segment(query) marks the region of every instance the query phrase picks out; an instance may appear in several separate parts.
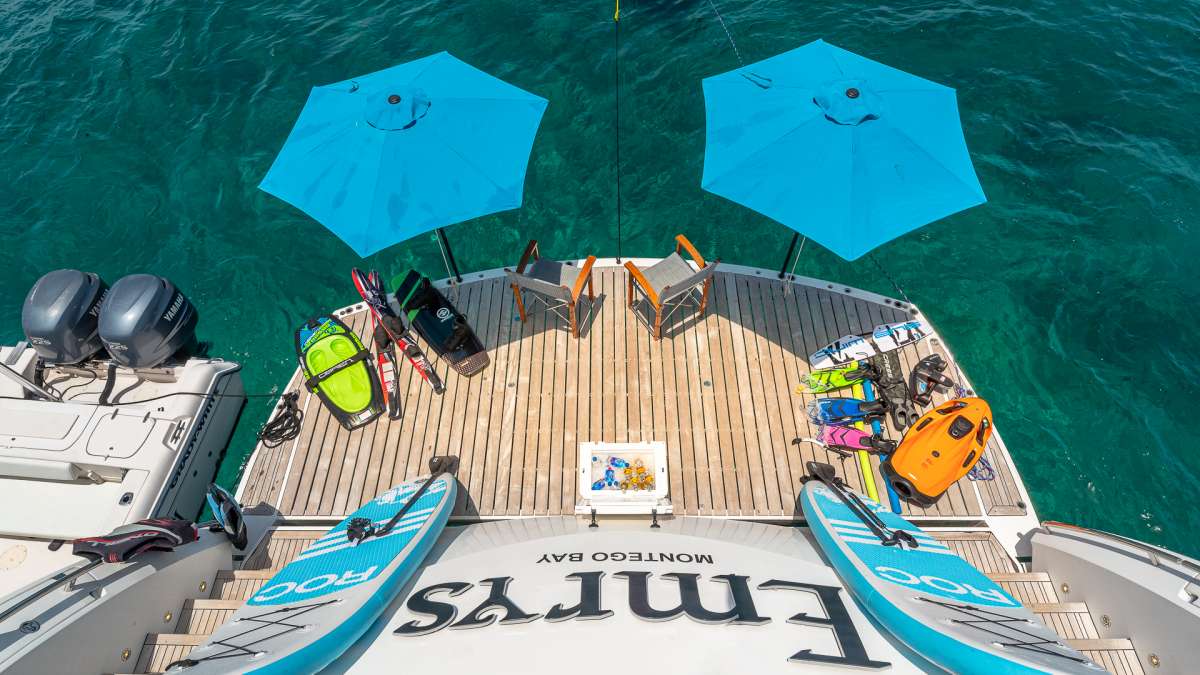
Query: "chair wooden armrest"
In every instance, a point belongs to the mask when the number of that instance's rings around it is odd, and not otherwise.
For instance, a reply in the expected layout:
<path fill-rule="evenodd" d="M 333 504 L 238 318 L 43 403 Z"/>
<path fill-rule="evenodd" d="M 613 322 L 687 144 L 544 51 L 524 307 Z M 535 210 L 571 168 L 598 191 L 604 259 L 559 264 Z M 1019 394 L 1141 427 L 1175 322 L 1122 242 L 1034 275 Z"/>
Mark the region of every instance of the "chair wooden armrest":
<path fill-rule="evenodd" d="M 539 259 L 538 245 L 536 240 L 530 240 L 527 245 L 520 259 L 516 272 L 519 274 L 524 274 L 525 269 L 531 258 L 535 260 Z"/>
<path fill-rule="evenodd" d="M 632 261 L 626 261 L 623 266 L 628 270 L 630 277 L 630 289 L 632 285 L 635 281 L 643 290 L 654 307 L 661 307 L 658 295 L 643 274 Z M 632 303 L 632 295 L 630 293 L 629 302 Z"/>
<path fill-rule="evenodd" d="M 571 292 L 572 302 L 577 302 L 581 295 L 585 284 L 591 289 L 591 274 L 592 268 L 597 258 L 593 255 L 589 255 L 581 267 L 579 276 L 576 281 L 575 285 Z"/>
<path fill-rule="evenodd" d="M 675 237 L 677 242 L 676 253 L 678 253 L 682 250 L 686 250 L 690 256 L 697 264 L 699 268 L 703 268 L 707 265 L 703 257 L 685 235 L 680 234 Z"/>

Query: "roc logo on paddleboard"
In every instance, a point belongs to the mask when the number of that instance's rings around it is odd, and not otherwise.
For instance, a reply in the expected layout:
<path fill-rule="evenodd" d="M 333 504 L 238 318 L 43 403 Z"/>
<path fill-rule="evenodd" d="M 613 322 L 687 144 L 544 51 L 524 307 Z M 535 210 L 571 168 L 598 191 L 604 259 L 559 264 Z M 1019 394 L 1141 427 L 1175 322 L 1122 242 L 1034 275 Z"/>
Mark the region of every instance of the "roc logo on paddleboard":
<path fill-rule="evenodd" d="M 961 583 L 929 574 L 919 575 L 893 567 L 877 566 L 872 569 L 877 576 L 891 582 L 915 588 L 923 591 L 951 597 L 957 596 L 965 600 L 976 602 L 984 600 L 997 605 L 1015 606 L 1018 604 L 1010 598 L 1000 588 L 980 589 L 967 582 Z"/>
<path fill-rule="evenodd" d="M 372 566 L 361 572 L 346 570 L 340 575 L 331 573 L 318 575 L 300 582 L 287 581 L 262 588 L 252 599 L 254 603 L 266 603 L 289 594 L 294 594 L 301 597 L 310 594 L 325 590 L 335 590 L 339 587 L 353 586 L 368 580 L 372 578 L 378 570 L 378 566 Z"/>

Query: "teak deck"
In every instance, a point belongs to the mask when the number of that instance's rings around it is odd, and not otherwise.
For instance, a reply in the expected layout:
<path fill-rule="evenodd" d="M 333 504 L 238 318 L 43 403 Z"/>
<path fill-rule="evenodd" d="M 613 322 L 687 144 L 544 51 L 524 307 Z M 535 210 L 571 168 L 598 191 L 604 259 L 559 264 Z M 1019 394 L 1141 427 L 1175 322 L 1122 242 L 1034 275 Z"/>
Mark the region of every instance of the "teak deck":
<path fill-rule="evenodd" d="M 796 501 L 806 460 L 831 462 L 854 488 L 862 489 L 860 466 L 810 443 L 792 444 L 793 438 L 814 436 L 805 413 L 810 396 L 792 393 L 808 367 L 807 355 L 838 337 L 910 317 L 909 305 L 841 286 L 802 278 L 786 283 L 767 271 L 728 266 L 716 275 L 707 311 L 701 318 L 682 310 L 657 342 L 626 304 L 625 271 L 609 262 L 594 269 L 597 298 L 593 308 L 583 301 L 580 339 L 571 338 L 563 320 L 535 309 L 523 325 L 515 310 L 511 289 L 497 271 L 469 275 L 448 297 L 463 311 L 490 353 L 493 364 L 474 377 L 462 378 L 434 360 L 448 387 L 436 396 L 405 361 L 400 366 L 404 419 L 392 423 L 385 418 L 351 433 L 342 429 L 294 375 L 287 391 L 300 390 L 305 417 L 300 437 L 275 449 L 256 448 L 240 496 L 247 506 L 266 502 L 291 520 L 338 519 L 391 485 L 421 475 L 434 453 L 460 456 L 460 498 L 454 513 L 459 519 L 572 514 L 577 501 L 577 455 L 579 442 L 663 441 L 667 444 L 671 500 L 676 514 L 786 520 L 801 518 Z M 997 472 L 995 481 L 959 481 L 933 508 L 905 512 L 921 520 L 968 521 L 1027 512 L 1009 456 L 997 434 L 985 455 Z M 932 350 L 954 363 L 936 335 L 900 350 L 906 371 Z M 361 334 L 369 331 L 369 315 L 362 304 L 342 309 L 340 316 Z M 877 457 L 871 460 L 876 483 L 883 492 Z M 888 424 L 885 434 L 900 437 Z"/>

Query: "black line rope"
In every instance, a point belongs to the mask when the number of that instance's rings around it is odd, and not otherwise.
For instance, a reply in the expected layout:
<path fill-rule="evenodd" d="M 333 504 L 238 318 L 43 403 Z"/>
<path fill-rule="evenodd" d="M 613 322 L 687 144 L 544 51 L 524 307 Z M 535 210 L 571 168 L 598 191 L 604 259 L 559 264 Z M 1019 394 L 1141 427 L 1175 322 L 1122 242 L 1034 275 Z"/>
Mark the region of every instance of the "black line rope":
<path fill-rule="evenodd" d="M 284 394 L 274 417 L 263 426 L 258 433 L 257 438 L 266 448 L 275 448 L 283 443 L 294 439 L 300 434 L 303 420 L 303 413 L 297 405 L 299 395 L 296 391 Z"/>
<path fill-rule="evenodd" d="M 1025 624 L 1029 623 L 1027 619 L 1013 617 L 971 605 L 963 605 L 937 600 L 922 596 L 917 596 L 920 600 L 954 610 L 971 617 L 971 620 L 961 619 L 951 619 L 953 623 L 969 626 L 1004 640 L 998 643 L 1000 646 L 1021 648 L 1036 653 L 1055 656 L 1085 664 L 1089 660 L 1047 648 L 1043 645 L 1051 645 L 1068 648 L 1057 640 L 1048 639 L 1009 624 L 1020 623 Z M 1018 635 L 1007 634 L 987 627 L 988 624 L 999 626 Z M 1028 640 L 1012 642 L 1009 640 L 1019 640 L 1021 635 Z"/>
<path fill-rule="evenodd" d="M 868 257 L 877 268 L 888 280 L 908 305 L 913 306 L 914 303 L 910 300 L 903 289 L 889 271 L 880 264 L 874 254 L 870 254 Z"/>
<path fill-rule="evenodd" d="M 726 23 L 713 0 L 707 0 L 709 5 L 723 29 L 740 65 L 744 66 L 744 62 L 734 39 Z"/>
<path fill-rule="evenodd" d="M 186 658 L 174 662 L 165 667 L 167 671 L 177 667 L 186 668 L 198 665 L 202 662 L 246 655 L 251 656 L 257 653 L 250 648 L 260 643 L 306 627 L 304 625 L 288 623 L 281 619 L 266 619 L 274 614 L 287 614 L 287 619 L 293 619 L 313 610 L 338 602 L 338 600 L 329 600 L 321 602 L 297 607 L 285 607 L 273 610 L 257 616 L 240 618 L 239 622 L 257 622 L 261 624 L 223 640 L 211 644 L 227 647 L 226 651 L 197 659 Z M 256 639 L 243 645 L 231 644 L 227 641 L 237 639 L 270 626 L 286 627 L 284 631 Z"/>

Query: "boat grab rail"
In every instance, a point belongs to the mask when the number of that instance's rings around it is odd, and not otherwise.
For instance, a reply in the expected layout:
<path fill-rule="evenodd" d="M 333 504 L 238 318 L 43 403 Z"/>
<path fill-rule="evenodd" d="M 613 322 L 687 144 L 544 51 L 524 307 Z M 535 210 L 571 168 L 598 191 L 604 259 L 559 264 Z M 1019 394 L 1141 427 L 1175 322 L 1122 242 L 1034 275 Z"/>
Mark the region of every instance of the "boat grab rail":
<path fill-rule="evenodd" d="M 1200 576 L 1200 564 L 1189 558 L 1162 548 L 1151 545 L 1125 536 L 1057 521 L 1043 521 L 1042 526 L 1048 533 L 1052 533 L 1056 529 L 1070 530 L 1107 539 L 1135 549 L 1147 556 L 1150 564 L 1156 567 L 1161 567 L 1163 558 Z"/>

